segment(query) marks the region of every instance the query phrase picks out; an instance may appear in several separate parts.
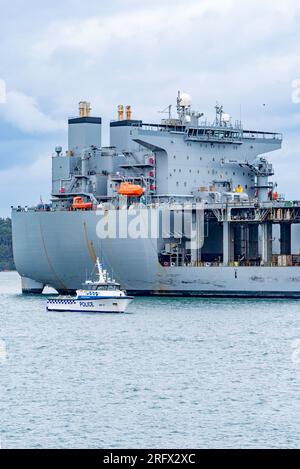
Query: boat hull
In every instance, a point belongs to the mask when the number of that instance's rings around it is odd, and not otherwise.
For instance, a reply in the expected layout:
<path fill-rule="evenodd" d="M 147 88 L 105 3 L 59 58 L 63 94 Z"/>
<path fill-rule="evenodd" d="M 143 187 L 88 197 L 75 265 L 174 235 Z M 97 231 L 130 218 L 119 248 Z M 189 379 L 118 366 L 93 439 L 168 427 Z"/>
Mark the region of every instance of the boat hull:
<path fill-rule="evenodd" d="M 51 298 L 47 300 L 47 310 L 50 311 L 73 312 L 104 313 L 124 313 L 129 305 L 133 299 L 128 297 L 124 298 L 117 298 L 89 299 L 55 298 Z"/>

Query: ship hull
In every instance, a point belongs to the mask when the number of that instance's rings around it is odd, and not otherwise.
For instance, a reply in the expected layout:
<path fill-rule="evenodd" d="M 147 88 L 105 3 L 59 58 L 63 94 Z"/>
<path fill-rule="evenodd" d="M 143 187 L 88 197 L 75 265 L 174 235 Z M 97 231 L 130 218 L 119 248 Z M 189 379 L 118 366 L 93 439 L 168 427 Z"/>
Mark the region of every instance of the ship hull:
<path fill-rule="evenodd" d="M 33 285 L 38 284 L 41 288 L 46 285 L 51 286 L 61 293 L 72 293 L 79 288 L 93 268 L 97 255 L 102 258 L 106 267 L 113 272 L 114 277 L 130 295 L 167 295 L 215 297 L 249 297 L 300 298 L 300 267 L 163 267 L 158 261 L 157 240 L 150 238 L 141 239 L 113 238 L 99 239 L 97 232 L 98 217 L 95 212 L 72 212 L 58 211 L 54 212 L 14 211 L 12 215 L 14 257 L 17 270 L 22 277 L 33 280 Z"/>

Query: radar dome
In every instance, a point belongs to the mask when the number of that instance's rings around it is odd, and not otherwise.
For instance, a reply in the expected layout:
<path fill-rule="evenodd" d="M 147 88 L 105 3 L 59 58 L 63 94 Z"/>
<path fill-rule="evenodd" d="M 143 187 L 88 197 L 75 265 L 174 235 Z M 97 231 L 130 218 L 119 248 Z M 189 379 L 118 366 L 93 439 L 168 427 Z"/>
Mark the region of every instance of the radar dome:
<path fill-rule="evenodd" d="M 180 93 L 180 106 L 185 106 L 183 107 L 191 106 L 191 102 L 192 103 L 190 95 L 186 93 L 182 93 L 181 95 Z"/>
<path fill-rule="evenodd" d="M 225 123 L 229 123 L 231 119 L 231 116 L 229 115 L 230 114 L 224 113 L 222 117 L 222 119 Z"/>

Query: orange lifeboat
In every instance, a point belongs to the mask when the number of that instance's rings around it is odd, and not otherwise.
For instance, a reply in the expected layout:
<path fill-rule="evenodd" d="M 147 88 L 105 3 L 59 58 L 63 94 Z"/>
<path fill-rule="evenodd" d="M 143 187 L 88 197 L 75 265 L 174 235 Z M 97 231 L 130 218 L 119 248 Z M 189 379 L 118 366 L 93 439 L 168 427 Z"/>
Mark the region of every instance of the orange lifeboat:
<path fill-rule="evenodd" d="M 80 197 L 74 197 L 72 207 L 74 209 L 89 210 L 92 208 L 93 204 L 92 202 L 84 202 L 82 198 Z"/>
<path fill-rule="evenodd" d="M 127 182 L 122 182 L 119 187 L 118 190 L 118 194 L 130 197 L 138 197 L 142 196 L 145 190 L 145 189 L 140 186 L 141 185 L 137 185 Z"/>

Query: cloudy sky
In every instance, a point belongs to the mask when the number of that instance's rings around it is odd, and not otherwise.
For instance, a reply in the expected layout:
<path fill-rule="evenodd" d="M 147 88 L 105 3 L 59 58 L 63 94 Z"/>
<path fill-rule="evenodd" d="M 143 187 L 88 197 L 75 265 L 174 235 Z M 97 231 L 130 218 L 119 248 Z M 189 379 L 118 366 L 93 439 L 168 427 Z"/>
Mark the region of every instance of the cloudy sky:
<path fill-rule="evenodd" d="M 284 132 L 284 145 L 282 150 L 270 155 L 278 173 L 276 177 L 280 191 L 292 198 L 300 198 L 300 0 L 112 0 L 58 0 L 43 2 L 36 0 L 0 0 L 1 23 L 0 38 L 0 215 L 8 215 L 12 205 L 37 203 L 41 195 L 45 201 L 50 197 L 51 155 L 55 146 L 61 144 L 66 147 L 66 118 L 77 114 L 78 100 L 85 99 L 92 101 L 93 114 L 102 116 L 105 122 L 104 139 L 108 144 L 108 121 L 115 117 L 118 103 L 132 104 L 135 118 L 157 121 L 161 116 L 157 113 L 176 100 L 177 90 L 187 91 L 192 97 L 194 107 L 213 119 L 215 101 L 222 103 L 226 111 L 238 119 L 241 113 L 245 127 Z M 4 81 L 6 85 L 6 104 L 1 96 Z"/>

